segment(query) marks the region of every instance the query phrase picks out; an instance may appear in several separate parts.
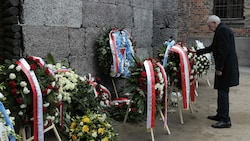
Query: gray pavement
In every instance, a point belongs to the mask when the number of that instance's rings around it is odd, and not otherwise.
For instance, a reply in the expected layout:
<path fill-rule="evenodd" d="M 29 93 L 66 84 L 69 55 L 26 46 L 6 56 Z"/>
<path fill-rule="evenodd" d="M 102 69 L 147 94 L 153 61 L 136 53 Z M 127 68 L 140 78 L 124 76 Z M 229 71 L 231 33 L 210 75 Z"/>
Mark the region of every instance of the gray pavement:
<path fill-rule="evenodd" d="M 197 89 L 198 95 L 196 98 L 196 102 L 192 104 L 193 112 L 187 111 L 183 111 L 184 124 L 180 123 L 179 113 L 177 108 L 171 108 L 171 110 L 175 110 L 177 112 L 168 112 L 168 125 L 170 129 L 171 134 L 169 135 L 164 131 L 162 121 L 159 116 L 157 116 L 154 129 L 153 128 L 154 137 L 155 141 L 248 141 L 250 137 L 250 67 L 240 67 L 240 85 L 236 87 L 230 88 L 230 114 L 232 123 L 232 127 L 227 129 L 215 129 L 211 127 L 211 124 L 215 123 L 215 121 L 208 120 L 206 117 L 209 115 L 214 115 L 216 110 L 216 105 L 217 91 L 213 89 L 213 75 L 214 71 L 212 68 L 207 76 L 199 79 L 199 85 Z M 113 126 L 119 134 L 118 141 L 152 141 L 151 133 L 147 131 L 146 126 L 146 122 L 135 124 L 114 122 Z M 57 141 L 50 132 L 46 141 Z M 207 79 L 211 84 L 211 86 L 208 86 Z M 67 141 L 67 138 L 62 140 Z"/>

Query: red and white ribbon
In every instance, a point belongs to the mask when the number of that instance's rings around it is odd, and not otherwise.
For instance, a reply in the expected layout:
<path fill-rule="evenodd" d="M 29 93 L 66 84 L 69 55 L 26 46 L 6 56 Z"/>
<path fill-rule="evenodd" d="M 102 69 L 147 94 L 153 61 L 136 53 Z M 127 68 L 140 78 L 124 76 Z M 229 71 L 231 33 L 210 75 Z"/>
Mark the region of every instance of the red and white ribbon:
<path fill-rule="evenodd" d="M 144 63 L 145 68 L 147 76 L 147 129 L 153 128 L 155 123 L 155 119 L 156 103 L 155 86 L 155 79 L 153 65 L 151 61 L 149 60 L 145 60 Z"/>
<path fill-rule="evenodd" d="M 167 120 L 167 103 L 168 105 L 167 99 L 168 101 L 167 88 L 168 88 L 167 85 L 167 75 L 163 66 L 164 65 L 161 65 L 158 61 L 157 66 L 159 67 L 163 77 L 164 81 L 164 97 L 165 95 L 164 100 L 164 128 L 168 127 Z"/>
<path fill-rule="evenodd" d="M 43 67 L 45 64 L 44 60 L 42 58 L 34 56 L 28 56 L 28 59 L 30 59 L 34 61 L 34 62 L 38 62 L 36 63 L 41 67 Z"/>
<path fill-rule="evenodd" d="M 117 30 L 113 30 L 109 33 L 110 45 L 111 51 L 113 55 L 112 54 L 113 60 L 113 67 L 112 69 L 115 76 L 118 72 L 119 63 L 118 56 L 118 52 L 116 48 L 115 37 L 114 38 L 113 33 L 119 31 L 118 28 Z"/>
<path fill-rule="evenodd" d="M 94 77 L 93 79 L 90 73 L 89 76 L 88 83 L 94 87 L 94 92 L 96 97 L 98 97 L 99 93 L 96 89 L 96 87 L 98 84 L 98 83 L 94 81 Z M 108 94 L 109 98 L 111 98 L 111 94 L 109 90 L 105 87 L 102 85 L 100 85 L 100 88 L 102 92 Z"/>
<path fill-rule="evenodd" d="M 43 125 L 43 105 L 42 94 L 39 83 L 33 70 L 30 70 L 30 66 L 24 58 L 21 58 L 15 63 L 20 66 L 22 70 L 28 79 L 29 83 L 30 83 L 33 95 L 33 119 L 34 117 L 33 126 L 33 131 L 34 141 L 44 141 L 44 137 L 43 130 L 44 130 Z"/>
<path fill-rule="evenodd" d="M 126 103 L 128 106 L 130 102 L 130 99 L 128 98 L 115 98 L 115 99 L 110 102 L 110 103 L 112 106 L 117 104 L 118 102 L 118 104 L 121 103 Z"/>
<path fill-rule="evenodd" d="M 175 45 L 169 50 L 179 54 L 181 70 L 181 81 L 182 85 L 181 83 L 182 90 L 183 104 L 184 109 L 189 109 L 190 90 L 190 65 L 187 54 L 186 53 L 183 48 L 179 45 Z"/>

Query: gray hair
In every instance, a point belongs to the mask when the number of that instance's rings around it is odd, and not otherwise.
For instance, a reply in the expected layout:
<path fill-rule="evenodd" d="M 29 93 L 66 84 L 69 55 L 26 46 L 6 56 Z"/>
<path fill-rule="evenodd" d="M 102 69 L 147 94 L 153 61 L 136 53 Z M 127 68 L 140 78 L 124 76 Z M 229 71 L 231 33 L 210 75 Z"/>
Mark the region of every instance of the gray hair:
<path fill-rule="evenodd" d="M 218 25 L 221 21 L 219 17 L 215 15 L 212 15 L 208 17 L 207 23 L 214 22 L 218 23 Z"/>

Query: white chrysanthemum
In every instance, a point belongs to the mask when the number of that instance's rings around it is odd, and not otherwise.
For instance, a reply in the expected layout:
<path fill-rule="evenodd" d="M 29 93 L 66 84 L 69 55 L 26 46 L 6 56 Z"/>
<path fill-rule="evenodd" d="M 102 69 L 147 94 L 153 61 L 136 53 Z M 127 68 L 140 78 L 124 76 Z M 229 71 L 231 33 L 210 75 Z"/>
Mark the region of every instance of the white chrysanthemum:
<path fill-rule="evenodd" d="M 60 94 L 60 90 L 59 89 L 59 93 L 57 97 L 58 101 L 62 101 L 62 97 L 63 97 L 61 93 Z"/>
<path fill-rule="evenodd" d="M 62 68 L 62 64 L 60 63 L 56 63 L 55 67 L 58 68 Z"/>
<path fill-rule="evenodd" d="M 14 66 L 16 65 L 12 64 L 7 68 L 10 69 L 14 69 L 16 67 Z"/>
<path fill-rule="evenodd" d="M 16 78 L 16 75 L 14 73 L 10 73 L 9 76 L 10 79 L 12 80 Z"/>
<path fill-rule="evenodd" d="M 92 137 L 96 138 L 97 136 L 97 132 L 95 130 L 92 134 Z"/>
<path fill-rule="evenodd" d="M 82 126 L 85 124 L 81 121 L 79 124 Z"/>

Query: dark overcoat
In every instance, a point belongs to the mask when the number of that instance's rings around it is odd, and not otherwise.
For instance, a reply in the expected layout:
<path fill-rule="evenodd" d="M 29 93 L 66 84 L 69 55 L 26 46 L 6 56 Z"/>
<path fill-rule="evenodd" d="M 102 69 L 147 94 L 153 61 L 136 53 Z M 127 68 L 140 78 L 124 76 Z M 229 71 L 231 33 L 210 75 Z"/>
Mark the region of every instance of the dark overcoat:
<path fill-rule="evenodd" d="M 220 23 L 217 27 L 215 31 L 213 40 L 212 44 L 208 47 L 199 51 L 197 51 L 197 54 L 202 54 L 212 52 L 213 54 L 215 65 L 215 69 L 221 71 L 223 75 L 219 76 L 215 75 L 214 84 L 214 88 L 216 89 L 220 89 L 227 88 L 239 85 L 239 75 L 238 60 L 235 47 L 235 43 L 234 34 L 232 30 L 229 27 L 222 23 Z"/>

